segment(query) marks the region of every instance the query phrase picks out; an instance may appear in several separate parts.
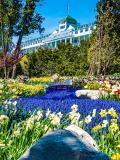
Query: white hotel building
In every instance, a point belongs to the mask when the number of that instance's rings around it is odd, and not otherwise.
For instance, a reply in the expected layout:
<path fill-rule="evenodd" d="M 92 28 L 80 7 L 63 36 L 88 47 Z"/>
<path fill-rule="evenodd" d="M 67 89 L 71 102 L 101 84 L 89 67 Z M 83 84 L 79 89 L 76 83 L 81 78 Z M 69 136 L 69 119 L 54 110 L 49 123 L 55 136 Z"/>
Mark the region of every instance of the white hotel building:
<path fill-rule="evenodd" d="M 93 23 L 89 24 L 81 25 L 76 21 L 77 20 L 71 17 L 72 16 L 67 16 L 59 22 L 59 28 L 52 33 L 48 35 L 42 37 L 27 41 L 22 43 L 22 50 L 25 52 L 31 52 L 36 50 L 41 47 L 42 49 L 43 47 L 50 48 L 57 48 L 57 45 L 61 42 L 67 43 L 71 43 L 74 46 L 79 46 L 82 39 L 86 39 L 89 38 L 92 32 L 95 28 L 95 24 Z"/>

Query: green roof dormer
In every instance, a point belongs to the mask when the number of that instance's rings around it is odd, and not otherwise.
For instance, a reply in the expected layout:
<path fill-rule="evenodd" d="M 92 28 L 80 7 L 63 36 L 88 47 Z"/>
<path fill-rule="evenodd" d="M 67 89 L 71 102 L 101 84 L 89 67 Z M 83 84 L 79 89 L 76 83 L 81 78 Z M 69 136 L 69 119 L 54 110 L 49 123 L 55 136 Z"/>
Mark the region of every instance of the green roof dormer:
<path fill-rule="evenodd" d="M 66 22 L 72 24 L 76 25 L 77 23 L 76 19 L 72 18 L 74 17 L 68 16 L 66 17 L 58 22 L 60 23 L 58 24 L 62 24 Z"/>

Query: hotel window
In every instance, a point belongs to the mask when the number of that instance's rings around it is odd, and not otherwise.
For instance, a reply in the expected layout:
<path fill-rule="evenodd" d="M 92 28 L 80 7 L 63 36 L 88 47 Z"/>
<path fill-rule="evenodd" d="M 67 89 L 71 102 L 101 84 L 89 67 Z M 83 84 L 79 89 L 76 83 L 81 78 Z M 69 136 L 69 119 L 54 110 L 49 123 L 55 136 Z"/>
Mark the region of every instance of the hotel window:
<path fill-rule="evenodd" d="M 65 28 L 65 24 L 64 26 L 61 26 L 60 29 L 64 29 Z"/>
<path fill-rule="evenodd" d="M 80 32 L 83 32 L 83 28 L 82 29 L 81 27 Z"/>
<path fill-rule="evenodd" d="M 92 26 L 91 25 L 90 30 L 94 30 L 94 27 Z"/>
<path fill-rule="evenodd" d="M 78 34 L 78 31 L 75 31 L 75 34 Z"/>
<path fill-rule="evenodd" d="M 88 30 L 88 26 L 86 29 L 85 27 L 85 32 L 89 31 Z"/>

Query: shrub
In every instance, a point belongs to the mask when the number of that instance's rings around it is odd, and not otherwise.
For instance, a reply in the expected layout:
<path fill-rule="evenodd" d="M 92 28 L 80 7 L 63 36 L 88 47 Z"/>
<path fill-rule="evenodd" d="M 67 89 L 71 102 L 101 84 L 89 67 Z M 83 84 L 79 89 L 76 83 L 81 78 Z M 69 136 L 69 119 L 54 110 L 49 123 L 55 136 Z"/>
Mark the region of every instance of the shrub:
<path fill-rule="evenodd" d="M 88 82 L 87 85 L 86 85 L 88 89 L 94 90 L 98 90 L 101 86 L 98 82 Z"/>

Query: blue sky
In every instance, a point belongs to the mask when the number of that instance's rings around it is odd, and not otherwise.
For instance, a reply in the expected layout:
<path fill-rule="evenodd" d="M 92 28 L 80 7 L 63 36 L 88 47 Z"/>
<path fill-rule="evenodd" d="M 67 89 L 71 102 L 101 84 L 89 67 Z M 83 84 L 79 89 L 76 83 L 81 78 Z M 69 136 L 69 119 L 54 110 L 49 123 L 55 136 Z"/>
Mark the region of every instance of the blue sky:
<path fill-rule="evenodd" d="M 45 19 L 43 25 L 45 29 L 44 35 L 52 32 L 58 27 L 58 21 L 67 16 L 67 7 L 68 1 L 69 1 L 70 7 L 70 16 L 74 17 L 80 24 L 84 24 L 92 22 L 94 22 L 96 13 L 96 4 L 98 1 L 98 0 L 43 0 L 42 5 L 37 11 L 40 12 Z M 41 36 L 37 33 L 37 34 L 35 33 L 29 36 L 24 39 L 29 39 Z"/>

